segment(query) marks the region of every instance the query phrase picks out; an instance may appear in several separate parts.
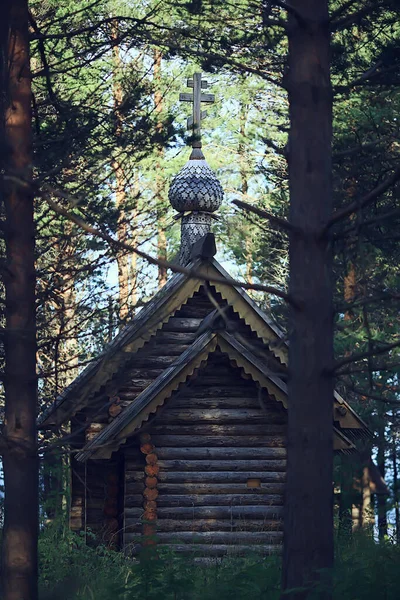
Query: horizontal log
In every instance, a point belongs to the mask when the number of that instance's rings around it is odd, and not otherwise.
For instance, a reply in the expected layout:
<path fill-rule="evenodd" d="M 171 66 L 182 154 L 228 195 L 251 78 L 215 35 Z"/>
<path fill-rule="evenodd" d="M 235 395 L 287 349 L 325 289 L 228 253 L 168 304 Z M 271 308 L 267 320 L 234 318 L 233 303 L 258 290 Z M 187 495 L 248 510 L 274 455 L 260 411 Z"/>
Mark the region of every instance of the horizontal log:
<path fill-rule="evenodd" d="M 144 461 L 141 463 L 135 460 L 135 461 L 126 460 L 125 463 L 125 473 L 127 473 L 131 471 L 140 471 L 144 473 L 144 470 L 146 465 Z M 144 455 L 143 458 L 144 460 Z"/>
<path fill-rule="evenodd" d="M 202 532 L 157 532 L 156 537 L 163 543 L 191 543 L 196 544 L 200 543 L 221 544 L 256 544 L 260 543 L 269 544 L 277 544 L 281 543 L 283 536 L 283 532 L 258 532 L 236 531 L 227 532 L 211 531 L 204 531 Z"/>
<path fill-rule="evenodd" d="M 283 521 L 278 519 L 274 520 L 252 519 L 224 519 L 218 520 L 214 519 L 182 520 L 158 518 L 156 524 L 156 530 L 161 532 L 190 531 L 188 532 L 205 531 L 283 531 Z M 134 531 L 139 533 L 142 531 L 143 523 L 140 518 L 125 518 L 124 525 L 125 531 Z"/>
<path fill-rule="evenodd" d="M 264 436 L 222 436 L 180 435 L 171 435 L 155 434 L 151 437 L 157 449 L 158 456 L 159 454 L 158 448 L 164 446 L 179 447 L 177 446 L 196 447 L 221 447 L 225 446 L 248 447 L 285 447 L 285 437 L 268 435 Z"/>
<path fill-rule="evenodd" d="M 167 343 L 164 339 L 163 343 L 158 342 L 156 346 L 147 354 L 150 356 L 178 356 L 182 354 L 189 346 L 189 344 L 186 344 L 177 342 L 171 343 Z"/>
<path fill-rule="evenodd" d="M 262 483 L 259 488 L 248 488 L 246 480 L 240 483 L 190 483 L 158 483 L 157 489 L 163 494 L 181 495 L 186 494 L 283 494 L 285 490 L 285 483 Z M 126 486 L 127 493 L 135 493 L 131 489 L 134 484 L 131 483 Z"/>
<path fill-rule="evenodd" d="M 286 448 L 234 447 L 208 447 L 204 448 L 182 447 L 158 447 L 157 452 L 159 459 L 164 459 L 168 460 L 177 459 L 205 459 L 209 458 L 218 459 L 257 459 L 274 459 L 285 458 L 287 453 Z"/>
<path fill-rule="evenodd" d="M 159 492 L 163 494 L 179 495 L 190 494 L 261 494 L 283 494 L 285 489 L 285 483 L 262 483 L 259 488 L 247 488 L 247 481 L 231 483 L 165 483 L 159 482 L 156 486 L 146 489 L 153 489 L 156 487 Z M 143 483 L 127 482 L 125 488 L 125 494 L 130 495 L 143 494 L 146 488 Z"/>
<path fill-rule="evenodd" d="M 241 518 L 239 519 L 253 518 L 273 519 L 280 518 L 283 514 L 283 506 L 257 506 L 206 506 L 184 507 L 159 507 L 157 510 L 159 519 L 165 518 L 187 519 L 215 518 L 218 519 Z"/>
<path fill-rule="evenodd" d="M 126 482 L 125 487 L 125 494 L 129 495 L 142 494 L 143 496 L 143 493 L 146 488 L 145 484 L 143 479 L 143 482 Z"/>
<path fill-rule="evenodd" d="M 208 410 L 193 408 L 187 409 L 183 409 L 168 408 L 164 413 L 162 419 L 163 423 L 202 423 L 206 421 L 218 424 L 221 423 L 259 423 L 268 424 L 268 415 L 260 409 L 255 409 L 247 408 L 241 409 L 237 408 L 227 409 L 206 409 Z"/>
<path fill-rule="evenodd" d="M 243 494 L 213 495 L 199 494 L 171 495 L 161 494 L 157 500 L 157 506 L 162 507 L 167 506 L 171 507 L 176 506 L 232 506 L 255 505 L 266 506 L 264 505 L 277 506 L 283 505 L 283 495 L 259 494 Z M 132 497 L 128 496 L 127 501 Z M 128 502 L 126 505 L 129 506 Z"/>
<path fill-rule="evenodd" d="M 157 340 L 160 336 L 161 340 L 167 332 L 196 332 L 202 322 L 202 318 L 185 318 L 171 317 L 168 322 L 164 324 L 162 330 L 157 333 Z"/>
<path fill-rule="evenodd" d="M 178 483 L 179 482 L 186 483 L 193 482 L 207 483 L 240 482 L 245 482 L 249 479 L 258 479 L 263 483 L 279 483 L 285 481 L 285 473 L 281 472 L 243 472 L 239 471 L 235 472 L 212 471 L 202 472 L 188 472 L 160 471 L 157 477 L 160 482 Z M 142 473 L 138 472 L 131 472 L 126 475 L 126 481 L 141 481 L 143 477 Z"/>
<path fill-rule="evenodd" d="M 285 472 L 260 472 L 224 471 L 191 472 L 181 471 L 160 471 L 157 477 L 160 482 L 188 483 L 192 482 L 209 483 L 240 482 L 246 482 L 250 479 L 259 479 L 261 483 L 279 483 L 285 481 Z M 126 481 L 139 481 L 143 478 L 140 472 L 132 472 L 126 475 Z"/>
<path fill-rule="evenodd" d="M 132 507 L 133 508 L 142 506 L 144 499 L 143 495 L 141 494 L 127 494 L 125 495 L 124 504 L 126 508 L 128 508 Z"/>
<path fill-rule="evenodd" d="M 283 506 L 209 506 L 205 507 L 158 507 L 157 512 L 159 521 L 166 519 L 173 520 L 175 519 L 192 521 L 206 519 L 226 519 L 230 521 L 242 521 L 244 528 L 247 519 L 264 521 L 279 520 L 283 517 Z M 140 519 L 144 518 L 144 512 L 143 508 L 135 507 L 126 507 L 124 511 L 125 520 L 130 519 Z"/>
<path fill-rule="evenodd" d="M 171 408 L 177 409 L 180 408 L 208 409 L 227 408 L 247 408 L 260 409 L 260 404 L 257 398 L 253 396 L 248 398 L 244 397 L 227 396 L 225 397 L 212 396 L 203 398 L 202 397 L 194 398 L 189 396 L 185 397 L 176 396 L 171 403 Z"/>
<path fill-rule="evenodd" d="M 196 435 L 206 435 L 210 436 L 214 435 L 221 436 L 252 436 L 257 435 L 261 436 L 268 435 L 286 435 L 287 428 L 286 423 L 278 424 L 271 424 L 267 418 L 268 422 L 261 424 L 250 424 L 238 422 L 234 424 L 230 423 L 218 424 L 206 421 L 189 424 L 182 424 L 175 422 L 165 422 L 163 418 L 153 424 L 151 430 L 154 435 L 189 435 L 193 434 L 195 428 Z"/>
<path fill-rule="evenodd" d="M 181 471 L 247 471 L 258 471 L 262 472 L 267 471 L 272 471 L 277 472 L 286 471 L 286 460 L 264 460 L 260 459 L 250 460 L 240 460 L 236 459 L 226 460 L 222 460 L 218 458 L 213 460 L 184 460 L 180 459 L 172 460 L 159 460 L 158 465 L 160 469 Z"/>
<path fill-rule="evenodd" d="M 121 400 L 122 400 L 128 395 L 133 392 L 136 392 L 137 390 L 141 390 L 147 387 L 155 379 L 151 378 L 147 379 L 140 378 L 136 378 L 138 379 L 131 380 L 120 388 L 118 392 Z"/>
<path fill-rule="evenodd" d="M 281 552 L 281 546 L 277 544 L 275 545 L 233 545 L 187 544 L 162 544 L 162 548 L 173 553 L 185 553 L 203 557 L 206 556 L 215 557 L 228 555 L 231 556 L 243 556 L 255 554 L 269 555 Z M 133 535 L 131 539 L 128 533 L 124 539 L 126 545 L 133 544 L 132 551 L 134 553 L 139 551 L 140 547 L 137 543 L 137 538 Z"/>
<path fill-rule="evenodd" d="M 144 513 L 144 509 L 141 507 L 125 507 L 124 510 L 124 517 L 126 522 L 126 519 L 137 519 L 138 521 L 142 519 Z"/>
<path fill-rule="evenodd" d="M 202 380 L 199 377 L 194 384 L 189 387 L 183 388 L 179 393 L 178 398 L 201 398 L 214 397 L 218 398 L 227 397 L 237 397 L 239 398 L 244 397 L 248 398 L 253 397 L 258 400 L 258 391 L 256 387 L 253 388 L 246 385 L 246 390 L 244 393 L 242 381 L 238 387 L 231 379 L 231 385 L 222 388 L 219 384 L 210 386 L 200 385 Z"/>
<path fill-rule="evenodd" d="M 155 369 L 150 368 L 145 370 L 144 368 L 139 369 L 135 368 L 131 368 L 127 373 L 128 377 L 128 381 L 133 381 L 137 379 L 154 379 L 158 377 L 162 373 L 164 369 L 161 368 Z M 129 385 L 127 381 L 125 385 Z"/>
<path fill-rule="evenodd" d="M 161 367 L 165 367 L 170 365 L 176 360 L 176 356 L 141 356 L 140 353 L 136 359 L 135 357 L 135 368 L 147 368 L 151 369 Z"/>
<path fill-rule="evenodd" d="M 181 308 L 179 312 L 175 313 L 180 316 L 178 317 L 185 318 L 200 318 L 204 319 L 214 308 L 211 304 L 207 304 L 203 306 L 197 302 L 196 305 L 187 305 Z"/>
<path fill-rule="evenodd" d="M 252 389 L 257 390 L 254 382 L 250 379 L 245 379 L 241 377 L 235 378 L 235 370 L 232 368 L 213 374 L 200 373 L 197 380 L 199 385 L 207 387 L 210 386 L 219 386 L 223 387 L 227 386 L 230 390 L 234 386 L 241 387 L 243 395 L 247 396 L 248 394 L 247 390 Z"/>

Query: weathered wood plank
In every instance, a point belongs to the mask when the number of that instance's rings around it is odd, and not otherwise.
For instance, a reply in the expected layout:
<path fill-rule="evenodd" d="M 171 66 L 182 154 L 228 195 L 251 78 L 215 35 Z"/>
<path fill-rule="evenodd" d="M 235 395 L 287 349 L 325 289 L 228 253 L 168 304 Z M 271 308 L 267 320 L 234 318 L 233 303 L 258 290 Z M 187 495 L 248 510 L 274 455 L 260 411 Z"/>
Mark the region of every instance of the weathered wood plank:
<path fill-rule="evenodd" d="M 140 367 L 153 369 L 159 367 L 166 367 L 176 360 L 176 356 L 141 356 L 135 359 L 135 367 L 138 368 Z"/>
<path fill-rule="evenodd" d="M 195 556 L 207 556 L 214 557 L 227 555 L 234 556 L 249 555 L 257 553 L 264 555 L 276 554 L 281 552 L 281 548 L 280 544 L 272 545 L 228 545 L 194 544 L 162 544 L 162 548 L 177 553 L 193 554 Z M 133 553 L 137 552 L 141 548 L 137 544 L 137 537 L 133 535 L 130 539 L 130 534 L 127 534 L 127 538 L 126 543 L 129 544 L 131 539 L 133 545 L 132 549 Z"/>
<path fill-rule="evenodd" d="M 263 460 L 259 459 L 251 460 L 239 460 L 237 459 L 223 460 L 218 459 L 214 460 L 183 460 L 177 459 L 175 460 L 159 460 L 158 463 L 161 469 L 181 471 L 233 471 L 250 471 L 257 472 L 272 471 L 277 472 L 286 471 L 286 460 Z"/>
<path fill-rule="evenodd" d="M 179 398 L 192 398 L 221 397 L 244 397 L 248 398 L 253 397 L 257 400 L 258 394 L 256 387 L 245 385 L 247 391 L 243 392 L 243 387 L 242 380 L 240 381 L 241 385 L 238 388 L 232 380 L 231 381 L 229 386 L 223 387 L 219 385 L 207 386 L 201 384 L 201 377 L 196 382 L 196 383 L 187 388 L 183 388 L 179 393 Z"/>
<path fill-rule="evenodd" d="M 156 537 L 163 543 L 180 542 L 197 544 L 208 543 L 217 545 L 222 544 L 252 544 L 256 543 L 276 544 L 281 543 L 283 536 L 283 532 L 254 532 L 234 531 L 228 532 L 206 531 L 200 532 L 157 532 Z"/>
<path fill-rule="evenodd" d="M 160 459 L 164 459 L 168 460 L 175 459 L 227 459 L 273 459 L 286 458 L 287 453 L 286 448 L 240 447 L 185 447 L 157 447 L 157 453 Z"/>
<path fill-rule="evenodd" d="M 194 532 L 199 531 L 283 531 L 283 521 L 279 520 L 247 519 L 243 520 L 239 519 L 224 519 L 220 520 L 212 519 L 187 520 L 165 519 L 159 519 L 157 522 L 157 531 L 167 532 L 184 531 Z M 125 528 L 130 531 L 140 532 L 143 524 L 140 518 L 125 518 Z"/>
<path fill-rule="evenodd" d="M 204 472 L 189 472 L 167 471 L 160 471 L 157 477 L 160 482 L 178 483 L 179 482 L 185 483 L 194 482 L 210 483 L 214 482 L 218 483 L 229 482 L 245 482 L 249 479 L 258 479 L 263 483 L 285 482 L 285 472 L 243 472 L 239 471 L 233 472 L 214 471 Z M 131 472 L 126 474 L 126 481 L 142 481 L 143 475 L 139 472 Z"/>
<path fill-rule="evenodd" d="M 157 337 L 163 337 L 164 332 L 196 332 L 202 322 L 202 318 L 187 318 L 171 317 L 168 322 L 164 324 L 162 330 L 157 335 Z"/>
<path fill-rule="evenodd" d="M 163 371 L 163 368 L 155 369 L 147 369 L 147 370 L 135 368 L 132 368 L 127 371 L 125 378 L 125 382 L 128 386 L 130 380 L 141 379 L 154 379 L 160 375 Z"/>
<path fill-rule="evenodd" d="M 245 435 L 249 436 L 260 435 L 258 436 L 271 435 L 286 435 L 287 424 L 270 424 L 269 422 L 265 424 L 234 424 L 230 423 L 218 424 L 210 422 L 195 423 L 195 430 L 196 434 L 206 435 L 231 436 L 241 436 Z M 179 435 L 191 435 L 194 431 L 194 425 L 171 423 L 164 423 L 160 418 L 159 425 L 156 420 L 152 428 L 152 432 L 156 435 L 160 434 Z"/>
<path fill-rule="evenodd" d="M 177 409 L 180 408 L 189 409 L 187 408 L 196 409 L 211 409 L 246 408 L 261 409 L 260 403 L 256 397 L 229 397 L 231 396 L 223 397 L 208 397 L 202 398 L 180 397 L 178 393 L 171 403 L 171 408 Z"/>
<path fill-rule="evenodd" d="M 191 494 L 283 494 L 285 490 L 285 483 L 262 483 L 259 488 L 248 488 L 246 480 L 242 482 L 230 483 L 159 483 L 158 488 L 162 494 L 182 495 L 186 493 Z M 131 493 L 136 493 L 136 489 L 132 489 L 137 483 L 128 483 L 126 489 Z"/>
<path fill-rule="evenodd" d="M 224 446 L 233 447 L 235 446 L 240 447 L 285 447 L 285 440 L 284 436 L 223 436 L 219 437 L 215 436 L 187 435 L 166 435 L 158 434 L 153 436 L 154 443 L 157 447 L 163 447 L 167 446 L 176 447 L 180 446 L 189 447 L 220 447 Z"/>
<path fill-rule="evenodd" d="M 259 423 L 268 424 L 268 415 L 259 409 L 244 408 L 220 409 L 200 409 L 194 408 L 182 409 L 168 408 L 163 415 L 162 423 L 194 423 L 211 422 L 216 424 L 225 423 Z"/>
<path fill-rule="evenodd" d="M 157 506 L 162 507 L 167 506 L 171 507 L 176 506 L 234 506 L 255 505 L 266 506 L 264 505 L 277 506 L 283 505 L 283 495 L 259 494 L 246 494 L 242 495 L 238 494 L 219 495 L 193 494 L 175 495 L 161 494 L 157 500 Z M 135 506 L 135 502 L 130 501 L 137 498 L 137 496 L 127 496 L 126 506 Z"/>
<path fill-rule="evenodd" d="M 189 344 L 173 343 L 169 343 L 163 342 L 165 343 L 158 343 L 149 353 L 149 357 L 158 356 L 178 356 L 184 352 L 189 346 Z"/>
<path fill-rule="evenodd" d="M 159 518 L 193 519 L 212 518 L 222 519 L 237 518 L 245 519 L 248 518 L 263 518 L 268 519 L 275 518 L 279 519 L 283 514 L 283 506 L 196 506 L 194 507 L 159 507 L 158 512 Z"/>

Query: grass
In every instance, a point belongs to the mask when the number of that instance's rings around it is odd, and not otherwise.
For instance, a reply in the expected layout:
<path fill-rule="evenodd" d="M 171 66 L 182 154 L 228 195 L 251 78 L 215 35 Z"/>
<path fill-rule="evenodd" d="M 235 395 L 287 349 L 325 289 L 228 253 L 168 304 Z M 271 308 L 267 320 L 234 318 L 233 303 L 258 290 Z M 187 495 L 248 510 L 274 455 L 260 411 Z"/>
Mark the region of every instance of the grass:
<path fill-rule="evenodd" d="M 250 556 L 239 558 L 224 558 L 210 564 L 198 563 L 189 556 L 183 557 L 170 552 L 159 552 L 157 558 L 145 557 L 140 561 L 131 561 L 120 554 L 102 546 L 94 548 L 86 545 L 83 538 L 69 532 L 49 528 L 42 533 L 40 541 L 40 600 L 237 600 L 278 600 L 280 583 L 280 559 L 277 555 L 268 557 Z M 358 535 L 346 544 L 339 545 L 336 549 L 336 562 L 333 574 L 334 588 L 334 600 L 397 600 L 400 596 L 400 547 L 388 541 L 378 544 L 368 535 Z M 318 598 L 318 589 L 309 595 L 310 600 Z"/>

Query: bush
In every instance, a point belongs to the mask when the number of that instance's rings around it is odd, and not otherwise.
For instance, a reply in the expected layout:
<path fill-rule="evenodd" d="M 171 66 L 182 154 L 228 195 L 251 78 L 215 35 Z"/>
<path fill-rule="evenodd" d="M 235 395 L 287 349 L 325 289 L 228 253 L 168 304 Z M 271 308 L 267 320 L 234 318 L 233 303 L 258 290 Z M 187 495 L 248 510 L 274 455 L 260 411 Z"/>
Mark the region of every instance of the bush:
<path fill-rule="evenodd" d="M 159 550 L 156 558 L 154 552 L 137 560 L 128 559 L 121 553 L 110 550 L 103 546 L 89 547 L 82 536 L 51 527 L 42 532 L 40 540 L 40 600 L 229 600 L 278 600 L 280 595 L 280 559 L 277 555 L 268 557 L 250 556 L 239 558 L 223 558 L 205 564 L 193 555 L 184 556 Z M 348 543 L 339 545 L 336 550 L 336 562 L 333 574 L 334 590 L 334 600 L 398 600 L 400 585 L 400 548 L 391 542 L 377 543 L 368 535 L 356 535 Z M 309 600 L 318 599 L 320 590 L 315 589 L 309 596 Z"/>

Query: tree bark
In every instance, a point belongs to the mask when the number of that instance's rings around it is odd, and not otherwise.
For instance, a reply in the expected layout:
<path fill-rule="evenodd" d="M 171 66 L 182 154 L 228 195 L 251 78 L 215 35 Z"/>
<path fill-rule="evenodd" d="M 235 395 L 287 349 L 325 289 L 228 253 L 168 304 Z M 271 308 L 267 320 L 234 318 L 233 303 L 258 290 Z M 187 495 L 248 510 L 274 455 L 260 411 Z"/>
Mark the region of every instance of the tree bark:
<path fill-rule="evenodd" d="M 377 465 L 383 480 L 385 477 L 386 468 L 385 453 L 386 444 L 385 433 L 385 427 L 386 423 L 385 418 L 385 406 L 381 404 L 378 408 L 378 418 L 379 420 L 378 425 L 377 458 Z M 387 517 L 387 503 L 385 494 L 377 494 L 378 516 L 378 528 L 379 540 L 383 541 L 388 534 Z"/>
<path fill-rule="evenodd" d="M 160 175 L 161 171 L 160 161 L 162 160 L 164 152 L 162 145 L 157 148 L 158 159 L 156 165 L 156 191 L 155 195 L 157 215 L 157 228 L 158 232 L 157 243 L 157 256 L 158 260 L 167 260 L 167 242 L 165 230 L 165 200 L 163 192 L 165 183 Z M 162 126 L 161 115 L 163 108 L 163 99 L 161 89 L 161 72 L 162 54 L 158 49 L 154 49 L 154 80 L 156 85 L 156 89 L 154 94 L 155 112 L 159 119 L 156 128 L 161 136 L 162 131 Z M 164 266 L 158 265 L 158 286 L 160 290 L 167 283 L 167 270 Z"/>
<path fill-rule="evenodd" d="M 0 118 L 5 119 L 3 157 L 4 171 L 26 181 L 26 185 L 6 182 L 4 191 L 7 267 L 4 279 L 6 293 L 5 374 L 5 426 L 4 430 L 7 446 L 3 459 L 5 491 L 5 514 L 2 551 L 2 576 L 4 600 L 35 600 L 37 596 L 38 478 L 38 465 L 36 435 L 37 397 L 35 310 L 34 224 L 33 219 L 33 195 L 30 183 L 32 172 L 31 93 L 28 26 L 28 0 L 15 0 L 9 3 L 8 70 L 7 90 L 8 100 L 5 112 Z"/>
<path fill-rule="evenodd" d="M 123 145 L 122 141 L 123 129 L 123 116 L 121 112 L 121 107 L 123 100 L 123 90 L 118 78 L 119 78 L 122 65 L 118 42 L 118 23 L 112 23 L 111 35 L 113 42 L 113 49 L 114 69 L 112 89 L 113 93 L 115 126 L 116 146 L 116 154 L 113 164 L 115 179 L 115 184 L 116 204 L 119 211 L 117 234 L 118 241 L 125 244 L 129 242 L 128 237 L 128 228 L 126 208 L 127 204 L 126 183 L 126 179 L 122 163 L 121 156 Z M 131 302 L 130 295 L 130 271 L 129 256 L 127 251 L 120 251 L 117 256 L 118 277 L 119 291 L 119 317 L 122 323 L 127 321 L 130 315 Z"/>
<path fill-rule="evenodd" d="M 395 512 L 396 536 L 396 543 L 399 544 L 400 542 L 400 521 L 399 498 L 398 499 L 399 492 L 398 477 L 397 456 L 396 433 L 392 431 L 392 456 L 393 478 L 393 492 Z M 392 410 L 393 422 L 396 418 L 397 417 L 395 409 Z"/>
<path fill-rule="evenodd" d="M 332 127 L 332 94 L 330 78 L 330 43 L 327 0 L 292 0 L 288 26 L 289 54 L 288 74 L 286 83 L 289 95 L 290 119 L 289 151 L 290 221 L 294 229 L 290 234 L 290 271 L 289 296 L 292 300 L 290 328 L 288 406 L 288 460 L 284 533 L 283 588 L 285 600 L 303 600 L 309 596 L 310 586 L 322 585 L 318 598 L 331 599 L 329 572 L 333 565 L 333 433 L 332 412 L 333 390 L 333 312 L 332 255 L 328 238 L 323 233 L 332 213 L 331 149 Z"/>

